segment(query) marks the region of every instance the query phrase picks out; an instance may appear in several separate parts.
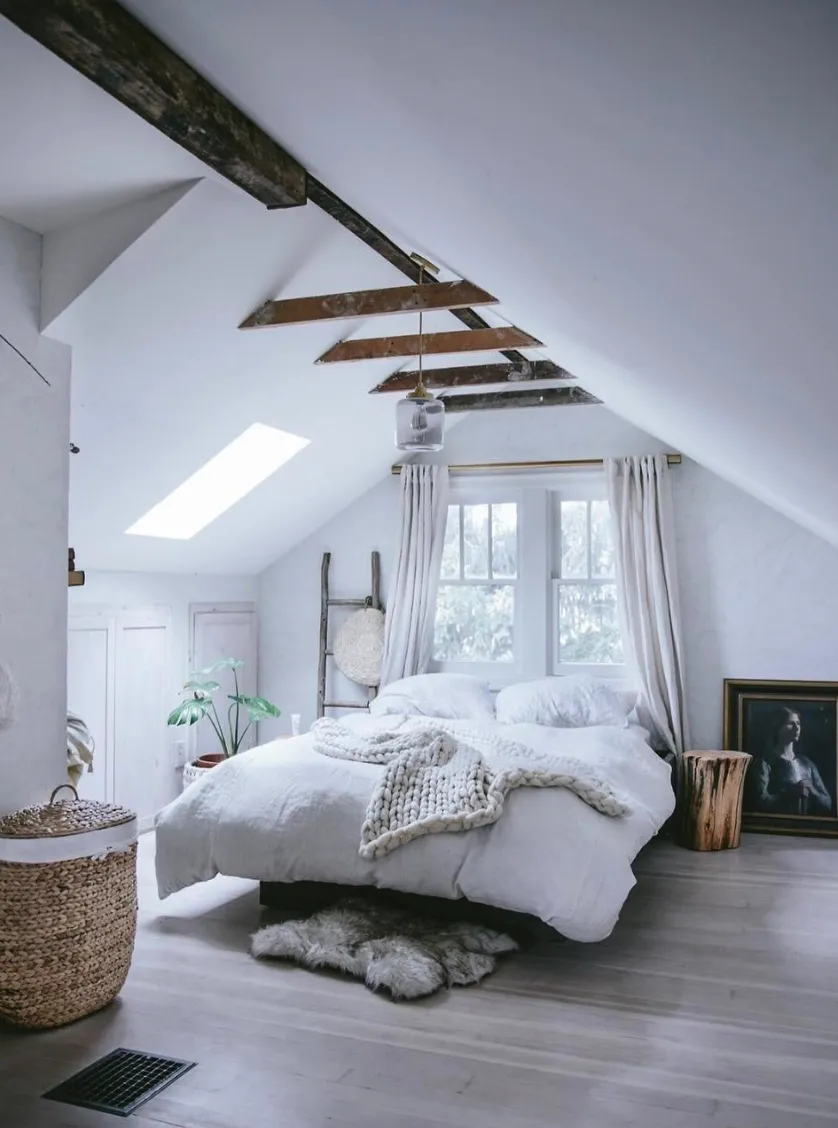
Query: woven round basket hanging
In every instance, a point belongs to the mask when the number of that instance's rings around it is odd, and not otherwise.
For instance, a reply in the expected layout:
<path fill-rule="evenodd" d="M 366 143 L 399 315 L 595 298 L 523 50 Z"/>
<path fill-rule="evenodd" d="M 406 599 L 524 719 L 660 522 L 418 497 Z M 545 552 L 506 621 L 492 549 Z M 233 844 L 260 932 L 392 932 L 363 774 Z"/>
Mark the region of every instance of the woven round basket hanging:
<path fill-rule="evenodd" d="M 349 679 L 363 686 L 376 687 L 380 684 L 384 639 L 385 616 L 383 612 L 370 607 L 358 611 L 349 617 L 339 630 L 334 642 L 333 653 L 337 667 Z"/>

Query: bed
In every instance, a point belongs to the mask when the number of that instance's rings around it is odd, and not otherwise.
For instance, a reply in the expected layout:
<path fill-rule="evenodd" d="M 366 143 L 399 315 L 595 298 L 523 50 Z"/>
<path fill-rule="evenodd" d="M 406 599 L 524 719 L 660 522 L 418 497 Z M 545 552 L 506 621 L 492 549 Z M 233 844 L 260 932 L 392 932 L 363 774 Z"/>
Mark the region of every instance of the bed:
<path fill-rule="evenodd" d="M 157 816 L 157 878 L 162 898 L 221 873 L 271 883 L 316 882 L 394 890 L 447 900 L 459 898 L 536 917 L 568 939 L 590 942 L 608 937 L 635 882 L 631 864 L 640 848 L 652 838 L 672 813 L 674 802 L 669 765 L 651 749 L 645 729 L 631 724 L 559 728 L 530 723 L 510 724 L 485 718 L 454 722 L 465 736 L 474 724 L 484 733 L 497 731 L 539 753 L 556 750 L 589 763 L 624 797 L 631 813 L 609 819 L 566 788 L 521 788 L 508 795 L 501 817 L 493 825 L 420 837 L 377 859 L 359 855 L 360 832 L 369 800 L 382 771 L 380 765 L 331 759 L 316 752 L 311 734 L 264 744 L 223 763 L 194 784 Z M 373 723 L 372 717 L 354 717 L 347 724 L 361 727 Z"/>

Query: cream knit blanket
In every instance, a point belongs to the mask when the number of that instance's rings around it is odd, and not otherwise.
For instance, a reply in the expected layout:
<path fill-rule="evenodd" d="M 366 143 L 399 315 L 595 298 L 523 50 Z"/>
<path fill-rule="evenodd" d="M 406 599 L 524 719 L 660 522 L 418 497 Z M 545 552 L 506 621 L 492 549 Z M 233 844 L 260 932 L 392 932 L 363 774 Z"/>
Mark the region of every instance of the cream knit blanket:
<path fill-rule="evenodd" d="M 549 757 L 477 726 L 464 731 L 446 727 L 444 722 L 409 718 L 383 729 L 362 734 L 327 717 L 313 724 L 314 750 L 329 757 L 384 765 L 385 769 L 367 807 L 359 852 L 364 857 L 379 857 L 417 837 L 432 833 L 467 830 L 499 820 L 507 793 L 517 787 L 563 787 L 573 791 L 586 803 L 609 817 L 629 815 L 630 809 L 617 795 L 611 786 L 580 760 L 564 756 Z M 489 754 L 491 766 L 483 756 Z"/>

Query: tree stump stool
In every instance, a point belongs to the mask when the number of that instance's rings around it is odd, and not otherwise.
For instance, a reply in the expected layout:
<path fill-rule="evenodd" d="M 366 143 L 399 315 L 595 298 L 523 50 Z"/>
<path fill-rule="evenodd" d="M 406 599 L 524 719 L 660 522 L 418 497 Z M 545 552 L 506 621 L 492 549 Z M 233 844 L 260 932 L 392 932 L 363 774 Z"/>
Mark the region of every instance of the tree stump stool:
<path fill-rule="evenodd" d="M 734 751 L 692 751 L 682 754 L 679 765 L 679 810 L 676 838 L 680 846 L 699 851 L 719 850 L 738 847 L 740 842 L 743 790 L 746 771 L 752 757 L 746 753 Z"/>

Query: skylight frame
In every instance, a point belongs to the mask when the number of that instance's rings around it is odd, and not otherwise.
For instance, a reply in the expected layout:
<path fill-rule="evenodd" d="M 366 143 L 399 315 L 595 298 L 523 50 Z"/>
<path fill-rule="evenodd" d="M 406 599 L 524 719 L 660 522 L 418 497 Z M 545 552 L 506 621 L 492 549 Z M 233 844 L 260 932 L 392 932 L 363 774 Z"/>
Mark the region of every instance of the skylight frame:
<path fill-rule="evenodd" d="M 254 423 L 239 435 L 124 531 L 128 535 L 174 540 L 190 540 L 235 505 L 309 445 L 310 440 L 262 423 Z"/>

